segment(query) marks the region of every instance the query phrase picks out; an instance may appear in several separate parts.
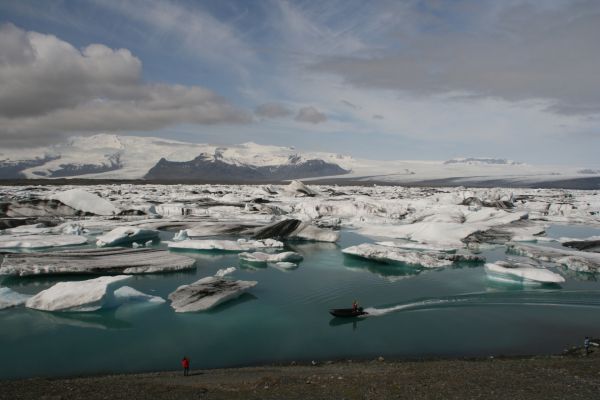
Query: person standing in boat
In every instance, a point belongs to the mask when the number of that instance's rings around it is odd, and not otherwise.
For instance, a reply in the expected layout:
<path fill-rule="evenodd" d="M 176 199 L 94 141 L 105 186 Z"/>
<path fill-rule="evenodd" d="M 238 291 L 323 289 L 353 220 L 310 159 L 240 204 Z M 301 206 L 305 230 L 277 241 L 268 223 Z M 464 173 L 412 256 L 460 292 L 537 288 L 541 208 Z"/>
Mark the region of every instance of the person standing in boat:
<path fill-rule="evenodd" d="M 357 300 L 354 300 L 352 304 L 352 309 L 353 313 L 357 313 L 359 310 L 359 306 Z"/>
<path fill-rule="evenodd" d="M 184 376 L 189 376 L 189 368 L 190 364 L 189 360 L 185 355 L 181 362 L 182 368 L 183 366 Z"/>

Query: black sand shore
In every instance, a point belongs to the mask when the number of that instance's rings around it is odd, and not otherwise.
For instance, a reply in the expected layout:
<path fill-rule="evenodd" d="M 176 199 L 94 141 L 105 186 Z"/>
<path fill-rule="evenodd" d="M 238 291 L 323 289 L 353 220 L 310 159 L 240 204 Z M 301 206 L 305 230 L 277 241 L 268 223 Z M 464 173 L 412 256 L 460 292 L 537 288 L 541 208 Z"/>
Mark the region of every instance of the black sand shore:
<path fill-rule="evenodd" d="M 600 356 L 592 354 L 586 357 L 580 355 L 463 360 L 391 361 L 382 360 L 325 362 L 312 365 L 268 366 L 192 371 L 190 377 L 185 377 L 179 372 L 167 372 L 51 379 L 38 378 L 0 382 L 0 399 L 46 399 L 50 400 L 83 399 L 89 400 L 104 399 L 352 399 L 600 399 Z"/>

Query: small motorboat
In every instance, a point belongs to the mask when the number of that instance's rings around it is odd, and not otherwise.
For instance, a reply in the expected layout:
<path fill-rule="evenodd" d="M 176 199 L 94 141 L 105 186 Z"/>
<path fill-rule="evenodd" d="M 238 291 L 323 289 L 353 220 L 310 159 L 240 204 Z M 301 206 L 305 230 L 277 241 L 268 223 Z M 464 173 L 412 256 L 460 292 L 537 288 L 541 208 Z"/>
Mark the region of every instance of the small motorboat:
<path fill-rule="evenodd" d="M 368 313 L 364 311 L 362 307 L 357 308 L 359 309 L 348 308 L 338 309 L 330 309 L 330 314 L 336 317 L 355 317 L 363 315 L 367 315 Z"/>

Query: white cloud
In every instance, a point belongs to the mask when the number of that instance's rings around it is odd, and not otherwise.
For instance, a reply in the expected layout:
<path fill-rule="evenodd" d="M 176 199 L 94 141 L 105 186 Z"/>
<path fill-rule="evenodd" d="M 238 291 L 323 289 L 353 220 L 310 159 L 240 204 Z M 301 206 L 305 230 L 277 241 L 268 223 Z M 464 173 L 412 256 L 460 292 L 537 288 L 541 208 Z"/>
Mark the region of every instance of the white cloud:
<path fill-rule="evenodd" d="M 238 110 L 217 94 L 203 87 L 144 83 L 141 77 L 142 62 L 125 49 L 114 50 L 100 44 L 92 44 L 80 50 L 54 36 L 24 31 L 9 24 L 0 27 L 0 110 L 0 128 L 4 143 L 18 145 L 36 140 L 44 142 L 50 142 L 70 133 L 92 133 L 102 131 L 155 130 L 169 125 L 183 123 L 208 124 L 250 122 L 250 118 L 245 112 Z"/>

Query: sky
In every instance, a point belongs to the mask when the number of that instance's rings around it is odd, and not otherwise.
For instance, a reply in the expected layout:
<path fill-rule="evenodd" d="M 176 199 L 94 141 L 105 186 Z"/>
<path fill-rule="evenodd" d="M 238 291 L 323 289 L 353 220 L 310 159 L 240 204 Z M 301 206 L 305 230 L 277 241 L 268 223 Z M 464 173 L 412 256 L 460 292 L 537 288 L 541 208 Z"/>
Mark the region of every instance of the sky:
<path fill-rule="evenodd" d="M 518 0 L 337 1 L 227 0 L 203 1 L 3 0 L 0 4 L 0 148 L 23 148 L 61 143 L 71 136 L 110 133 L 153 136 L 185 141 L 226 145 L 247 142 L 291 146 L 303 150 L 337 152 L 370 159 L 442 160 L 457 157 L 495 157 L 540 164 L 600 165 L 600 1 Z"/>

